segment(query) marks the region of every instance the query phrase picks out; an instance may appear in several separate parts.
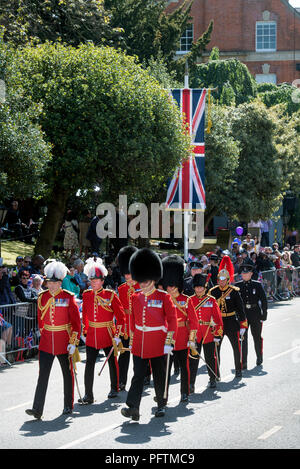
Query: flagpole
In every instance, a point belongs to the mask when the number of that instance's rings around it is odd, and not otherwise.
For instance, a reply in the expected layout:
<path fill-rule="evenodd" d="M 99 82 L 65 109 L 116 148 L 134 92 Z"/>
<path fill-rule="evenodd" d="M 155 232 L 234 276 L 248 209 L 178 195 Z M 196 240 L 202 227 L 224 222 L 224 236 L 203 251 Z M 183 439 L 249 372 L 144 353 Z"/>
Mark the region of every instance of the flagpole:
<path fill-rule="evenodd" d="M 190 215 L 188 211 L 184 209 L 184 221 L 183 219 L 184 225 L 184 259 L 187 263 L 188 261 L 188 255 L 189 247 L 188 249 L 189 239 L 189 221 Z M 189 89 L 189 78 L 188 65 L 188 61 L 186 60 L 185 66 L 184 87 L 185 89 Z"/>

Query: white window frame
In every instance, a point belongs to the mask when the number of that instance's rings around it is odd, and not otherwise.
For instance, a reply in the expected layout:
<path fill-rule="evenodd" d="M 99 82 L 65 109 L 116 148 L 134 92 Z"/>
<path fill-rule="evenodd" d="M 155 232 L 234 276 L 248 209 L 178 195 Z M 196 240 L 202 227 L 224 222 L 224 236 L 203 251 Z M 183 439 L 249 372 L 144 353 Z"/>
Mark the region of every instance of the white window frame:
<path fill-rule="evenodd" d="M 257 21 L 256 24 L 256 33 L 255 37 L 256 45 L 256 52 L 275 52 L 277 49 L 277 23 L 274 21 Z M 267 26 L 265 25 L 272 26 L 270 25 L 275 26 L 275 48 L 258 48 L 258 26 Z"/>
<path fill-rule="evenodd" d="M 277 78 L 276 74 L 270 73 L 266 74 L 256 74 L 256 82 L 260 84 L 265 83 L 277 84 Z"/>
<path fill-rule="evenodd" d="M 185 54 L 191 51 L 189 50 L 191 49 L 185 50 L 181 50 L 181 43 L 182 39 L 185 39 L 186 41 L 191 38 L 193 43 L 194 37 L 194 27 L 193 23 L 189 23 L 188 27 L 185 32 L 184 34 L 180 39 L 180 49 L 175 53 L 179 55 L 181 54 Z M 188 35 L 188 31 L 192 30 L 192 35 L 190 36 Z"/>

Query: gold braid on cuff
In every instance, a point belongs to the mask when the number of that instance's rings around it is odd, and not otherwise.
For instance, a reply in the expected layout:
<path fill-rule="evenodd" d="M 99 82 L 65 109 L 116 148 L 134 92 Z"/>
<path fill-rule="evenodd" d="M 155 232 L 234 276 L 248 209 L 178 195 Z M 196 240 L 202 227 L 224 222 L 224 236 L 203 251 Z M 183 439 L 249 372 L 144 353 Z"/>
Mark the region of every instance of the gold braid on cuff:
<path fill-rule="evenodd" d="M 165 345 L 169 345 L 173 344 L 174 346 L 175 342 L 174 340 L 171 339 L 173 339 L 174 331 L 168 331 L 165 342 Z"/>

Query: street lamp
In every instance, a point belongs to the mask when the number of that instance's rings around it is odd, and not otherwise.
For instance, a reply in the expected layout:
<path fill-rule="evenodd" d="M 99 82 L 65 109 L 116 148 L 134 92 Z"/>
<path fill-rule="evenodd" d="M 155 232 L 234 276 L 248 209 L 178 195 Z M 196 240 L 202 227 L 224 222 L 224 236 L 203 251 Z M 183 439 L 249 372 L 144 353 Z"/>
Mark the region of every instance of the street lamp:
<path fill-rule="evenodd" d="M 1 240 L 2 232 L 1 228 L 4 222 L 7 211 L 6 207 L 2 205 L 0 205 L 0 258 L 1 256 Z"/>

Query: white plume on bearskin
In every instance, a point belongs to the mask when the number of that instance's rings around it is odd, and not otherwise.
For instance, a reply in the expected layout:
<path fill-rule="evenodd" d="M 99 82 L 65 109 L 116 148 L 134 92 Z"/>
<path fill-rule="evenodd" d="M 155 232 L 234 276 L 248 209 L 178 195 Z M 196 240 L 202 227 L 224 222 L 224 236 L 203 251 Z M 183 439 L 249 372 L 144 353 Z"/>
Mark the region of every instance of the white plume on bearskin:
<path fill-rule="evenodd" d="M 87 275 L 89 279 L 97 277 L 95 274 L 96 269 L 99 269 L 101 272 L 103 277 L 107 276 L 108 272 L 106 268 L 103 263 L 102 259 L 98 257 L 97 258 L 91 257 L 86 260 L 86 263 L 84 267 L 84 273 Z"/>
<path fill-rule="evenodd" d="M 58 261 L 52 261 L 47 264 L 44 269 L 44 273 L 45 273 L 47 279 L 52 279 L 63 280 L 67 274 L 68 273 L 68 269 L 62 262 Z"/>

